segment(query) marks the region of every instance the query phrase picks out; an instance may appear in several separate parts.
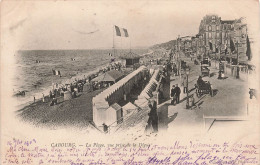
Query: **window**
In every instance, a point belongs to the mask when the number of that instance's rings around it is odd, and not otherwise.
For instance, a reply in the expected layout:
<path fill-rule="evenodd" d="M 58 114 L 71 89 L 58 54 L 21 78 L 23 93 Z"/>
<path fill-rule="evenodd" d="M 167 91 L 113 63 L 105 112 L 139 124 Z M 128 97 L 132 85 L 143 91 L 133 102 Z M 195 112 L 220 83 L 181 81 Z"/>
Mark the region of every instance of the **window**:
<path fill-rule="evenodd" d="M 219 26 L 217 24 L 216 29 L 217 30 L 219 30 Z"/>
<path fill-rule="evenodd" d="M 209 24 L 208 30 L 211 31 L 212 29 L 212 28 Z"/>
<path fill-rule="evenodd" d="M 218 39 L 220 36 L 219 32 L 216 33 Z"/>
<path fill-rule="evenodd" d="M 212 34 L 210 32 L 209 34 L 209 38 L 212 38 Z"/>
<path fill-rule="evenodd" d="M 212 27 L 212 31 L 216 31 L 216 26 L 214 24 Z"/>

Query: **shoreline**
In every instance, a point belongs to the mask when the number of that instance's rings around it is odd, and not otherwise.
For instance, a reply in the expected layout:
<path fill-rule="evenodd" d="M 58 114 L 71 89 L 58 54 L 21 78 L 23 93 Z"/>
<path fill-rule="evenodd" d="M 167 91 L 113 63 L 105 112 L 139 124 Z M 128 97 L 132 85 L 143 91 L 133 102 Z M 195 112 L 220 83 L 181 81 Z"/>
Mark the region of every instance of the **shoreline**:
<path fill-rule="evenodd" d="M 87 90 L 77 93 L 80 95 L 77 97 L 69 100 L 63 101 L 63 97 L 57 98 L 59 104 L 50 107 L 51 100 L 48 95 L 45 95 L 45 102 L 42 102 L 42 96 L 39 100 L 38 98 L 35 103 L 32 102 L 25 104 L 15 111 L 16 115 L 20 121 L 32 124 L 37 127 L 44 127 L 48 128 L 53 129 L 64 127 L 76 127 L 80 129 L 83 128 L 88 127 L 89 123 L 93 120 L 93 107 L 92 98 L 107 88 L 103 88 L 89 92 Z M 159 51 L 154 50 L 149 52 L 142 55 L 150 59 L 155 58 L 154 56 L 157 56 Z M 100 70 L 103 67 L 111 65 L 110 63 L 105 65 L 97 67 L 96 69 L 88 73 L 90 74 Z M 76 76 L 82 76 L 85 74 L 81 72 L 81 74 Z M 117 62 L 119 61 L 114 61 Z"/>
<path fill-rule="evenodd" d="M 18 110 L 24 108 L 25 106 L 29 106 L 29 105 L 34 103 L 33 98 L 35 95 L 36 102 L 42 99 L 42 93 L 45 96 L 49 95 L 49 91 L 53 89 L 53 88 L 52 84 L 41 91 L 36 93 L 33 95 L 26 97 L 26 95 L 23 99 L 19 100 L 20 98 L 18 97 L 24 97 L 22 96 L 11 96 L 14 97 L 16 99 L 17 103 L 17 105 L 15 105 L 15 109 Z M 57 85 L 62 86 L 63 86 L 67 83 L 71 83 L 72 82 L 76 79 L 84 79 L 84 74 L 85 76 L 85 78 L 93 74 L 97 74 L 98 73 L 100 69 L 107 67 L 112 64 L 116 63 L 121 62 L 121 60 L 117 60 L 112 63 L 109 63 L 99 66 L 93 70 L 80 73 L 74 76 L 69 79 L 63 80 L 63 82 Z M 149 52 L 141 55 L 139 56 L 144 57 L 147 55 L 151 55 L 150 54 L 154 53 L 154 50 L 148 49 Z"/>

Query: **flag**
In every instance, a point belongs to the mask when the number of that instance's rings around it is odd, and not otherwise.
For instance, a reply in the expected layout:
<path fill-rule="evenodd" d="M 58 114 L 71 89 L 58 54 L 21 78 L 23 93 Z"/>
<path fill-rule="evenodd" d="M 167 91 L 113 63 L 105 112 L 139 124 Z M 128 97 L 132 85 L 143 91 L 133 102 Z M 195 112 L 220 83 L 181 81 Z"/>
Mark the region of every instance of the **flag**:
<path fill-rule="evenodd" d="M 123 29 L 125 36 L 125 37 L 129 37 L 127 29 L 124 29 L 123 27 Z"/>
<path fill-rule="evenodd" d="M 127 29 L 118 27 L 119 26 L 115 26 L 116 34 L 118 36 L 125 37 L 129 37 L 129 35 Z"/>
<path fill-rule="evenodd" d="M 248 58 L 248 60 L 251 60 L 251 49 L 250 42 L 248 36 L 247 37 L 247 46 L 246 55 Z"/>
<path fill-rule="evenodd" d="M 213 47 L 211 42 L 209 42 L 210 50 L 213 50 Z"/>
<path fill-rule="evenodd" d="M 232 39 L 230 39 L 230 46 L 231 52 L 235 51 L 235 47 L 234 43 Z"/>
<path fill-rule="evenodd" d="M 120 28 L 117 26 L 115 26 L 116 34 L 117 36 L 121 36 Z"/>

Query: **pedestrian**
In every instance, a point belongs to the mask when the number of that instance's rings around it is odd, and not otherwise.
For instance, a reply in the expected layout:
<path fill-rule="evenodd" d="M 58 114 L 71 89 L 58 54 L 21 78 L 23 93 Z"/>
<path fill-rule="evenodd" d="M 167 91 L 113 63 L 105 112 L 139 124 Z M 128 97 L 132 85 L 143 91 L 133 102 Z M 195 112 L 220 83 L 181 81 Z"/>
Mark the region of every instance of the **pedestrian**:
<path fill-rule="evenodd" d="M 103 129 L 104 133 L 108 133 L 108 127 L 105 123 L 101 124 L 103 125 Z"/>
<path fill-rule="evenodd" d="M 51 99 L 52 97 L 52 91 L 50 89 L 49 96 Z"/>
<path fill-rule="evenodd" d="M 43 93 L 42 92 L 43 99 L 42 97 L 43 104 L 45 101 L 45 97 Z"/>
<path fill-rule="evenodd" d="M 173 85 L 171 91 L 171 93 L 170 94 L 172 99 L 171 100 L 171 104 L 174 105 L 176 100 L 176 94 L 175 85 Z"/>
<path fill-rule="evenodd" d="M 195 101 L 194 94 L 192 94 L 190 98 L 191 104 L 191 108 L 192 110 L 195 105 Z"/>
<path fill-rule="evenodd" d="M 36 100 L 35 96 L 34 95 L 34 104 Z"/>
<path fill-rule="evenodd" d="M 148 114 L 149 117 L 148 120 L 145 130 L 146 131 L 148 132 L 151 128 L 152 126 L 153 132 L 158 132 L 158 118 L 157 109 L 157 105 L 156 101 L 153 101 L 153 106 L 150 101 L 148 104 L 149 108 L 150 108 L 150 112 Z"/>
<path fill-rule="evenodd" d="M 178 86 L 178 85 L 177 83 L 175 88 L 176 96 L 176 103 L 178 104 L 179 103 L 181 90 Z"/>
<path fill-rule="evenodd" d="M 154 133 L 158 132 L 158 121 L 157 106 L 157 102 L 155 101 L 154 100 L 152 110 L 150 116 L 151 114 L 152 119 L 152 123 L 153 131 Z"/>

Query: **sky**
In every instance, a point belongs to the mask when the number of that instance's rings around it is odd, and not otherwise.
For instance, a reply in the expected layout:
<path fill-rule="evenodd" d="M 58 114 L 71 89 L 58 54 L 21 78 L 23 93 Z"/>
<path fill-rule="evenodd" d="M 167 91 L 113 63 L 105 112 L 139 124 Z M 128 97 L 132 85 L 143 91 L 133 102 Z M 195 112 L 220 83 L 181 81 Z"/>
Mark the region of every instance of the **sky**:
<path fill-rule="evenodd" d="M 41 49 L 87 49 L 110 48 L 113 46 L 113 38 L 118 47 L 146 47 L 176 39 L 177 35 L 184 36 L 197 34 L 201 19 L 207 14 L 216 14 L 225 20 L 247 17 L 251 18 L 258 13 L 259 6 L 257 1 L 253 0 L 249 0 L 249 2 L 241 1 L 221 1 L 189 0 L 177 1 L 132 1 L 87 1 L 14 1 L 1 3 L 1 19 L 2 45 L 12 46 L 18 49 L 32 50 Z M 128 38 L 113 37 L 113 24 L 127 29 L 130 37 Z"/>

